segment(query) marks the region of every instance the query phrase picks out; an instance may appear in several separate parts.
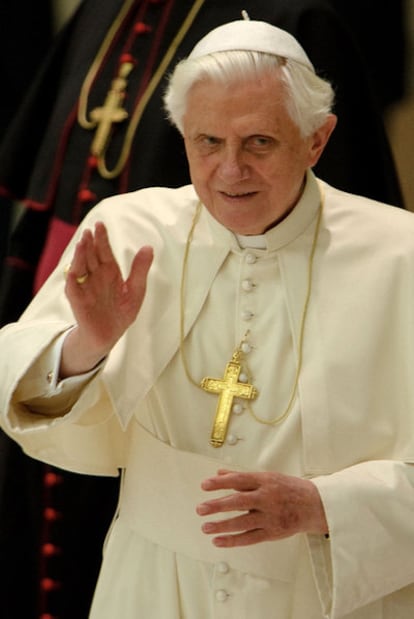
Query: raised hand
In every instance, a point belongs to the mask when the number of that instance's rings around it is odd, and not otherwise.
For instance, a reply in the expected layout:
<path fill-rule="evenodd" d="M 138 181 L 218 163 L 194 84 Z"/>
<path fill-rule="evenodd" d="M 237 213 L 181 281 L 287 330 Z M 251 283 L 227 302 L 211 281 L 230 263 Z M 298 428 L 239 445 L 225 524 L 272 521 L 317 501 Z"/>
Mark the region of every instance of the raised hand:
<path fill-rule="evenodd" d="M 94 231 L 85 230 L 76 248 L 67 276 L 65 291 L 78 325 L 66 338 L 62 352 L 61 375 L 66 376 L 87 371 L 96 365 L 112 348 L 137 316 L 145 295 L 147 275 L 152 262 L 153 254 L 151 247 L 142 247 L 134 257 L 128 277 L 124 280 L 109 243 L 107 231 L 103 223 L 97 223 Z"/>
<path fill-rule="evenodd" d="M 208 500 L 197 506 L 197 513 L 201 516 L 232 512 L 230 517 L 216 521 L 205 522 L 202 527 L 204 533 L 214 535 L 213 542 L 216 546 L 225 547 L 244 546 L 264 541 L 278 540 L 300 532 L 320 534 L 329 533 L 322 502 L 317 488 L 311 481 L 291 476 L 269 472 L 249 473 L 220 470 L 216 476 L 203 481 L 202 488 L 207 491 L 222 490 L 234 490 L 231 494 L 221 498 Z M 235 516 L 234 512 L 241 512 Z"/>

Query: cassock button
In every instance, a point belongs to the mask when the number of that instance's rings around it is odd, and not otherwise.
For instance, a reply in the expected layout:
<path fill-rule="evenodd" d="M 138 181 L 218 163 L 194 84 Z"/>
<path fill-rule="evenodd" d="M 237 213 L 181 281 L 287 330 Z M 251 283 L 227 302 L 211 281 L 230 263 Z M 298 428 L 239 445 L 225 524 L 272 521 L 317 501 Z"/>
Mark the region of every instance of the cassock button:
<path fill-rule="evenodd" d="M 242 287 L 243 291 L 247 292 L 251 292 L 253 290 L 254 286 L 253 282 L 249 279 L 246 279 L 242 281 Z"/>
<path fill-rule="evenodd" d="M 252 347 L 249 343 L 245 342 L 244 341 L 241 345 L 241 349 L 244 354 L 248 354 L 251 352 L 252 348 Z"/>
<path fill-rule="evenodd" d="M 239 376 L 239 382 L 243 383 L 247 383 L 249 379 L 248 375 L 242 372 Z"/>
<path fill-rule="evenodd" d="M 256 262 L 257 258 L 253 253 L 247 253 L 246 256 L 246 263 L 249 264 L 253 264 Z"/>
<path fill-rule="evenodd" d="M 217 571 L 221 574 L 226 574 L 228 573 L 230 568 L 228 563 L 224 561 L 222 561 L 218 563 L 216 567 L 217 567 Z"/>
<path fill-rule="evenodd" d="M 240 415 L 243 411 L 243 406 L 239 403 L 232 405 L 232 412 L 237 415 Z"/>
<path fill-rule="evenodd" d="M 244 321 L 248 321 L 252 319 L 254 315 L 254 314 L 252 311 L 248 310 L 243 310 L 242 314 L 242 318 Z"/>
<path fill-rule="evenodd" d="M 54 373 L 55 372 L 52 371 L 48 372 L 48 373 L 46 377 L 47 382 L 50 384 L 52 383 L 54 377 Z"/>
<path fill-rule="evenodd" d="M 134 29 L 137 35 L 143 35 L 148 33 L 152 31 L 152 27 L 148 25 L 143 22 L 140 21 L 135 24 Z"/>
<path fill-rule="evenodd" d="M 231 434 L 230 433 L 227 437 L 227 443 L 232 446 L 236 445 L 237 444 L 239 439 L 238 439 L 237 435 Z"/>
<path fill-rule="evenodd" d="M 226 601 L 228 597 L 228 593 L 225 590 L 221 589 L 219 590 L 217 590 L 215 594 L 215 597 L 218 602 L 224 602 Z"/>

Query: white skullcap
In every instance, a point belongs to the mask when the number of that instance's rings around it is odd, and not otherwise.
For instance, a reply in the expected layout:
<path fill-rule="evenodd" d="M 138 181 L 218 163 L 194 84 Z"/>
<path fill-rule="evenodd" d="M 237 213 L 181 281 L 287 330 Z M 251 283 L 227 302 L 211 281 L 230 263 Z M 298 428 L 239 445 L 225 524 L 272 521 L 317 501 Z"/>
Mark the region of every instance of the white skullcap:
<path fill-rule="evenodd" d="M 304 65 L 314 73 L 314 68 L 305 51 L 294 37 L 287 32 L 266 22 L 243 19 L 228 23 L 213 29 L 196 44 L 189 56 L 191 60 L 217 52 L 228 51 L 253 51 L 266 53 L 293 60 Z"/>

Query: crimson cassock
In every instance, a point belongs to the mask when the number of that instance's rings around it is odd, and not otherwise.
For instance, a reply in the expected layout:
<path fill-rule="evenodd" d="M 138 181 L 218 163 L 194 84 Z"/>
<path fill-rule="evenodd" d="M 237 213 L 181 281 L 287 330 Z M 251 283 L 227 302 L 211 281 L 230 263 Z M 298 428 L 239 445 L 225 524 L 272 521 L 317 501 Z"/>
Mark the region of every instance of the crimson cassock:
<path fill-rule="evenodd" d="M 9 251 L 1 272 L 0 321 L 6 323 L 16 319 L 52 269 L 79 222 L 96 202 L 109 195 L 152 185 L 178 186 L 189 182 L 188 172 L 182 140 L 176 130 L 169 125 L 162 110 L 162 96 L 165 86 L 165 76 L 179 59 L 187 55 L 197 41 L 213 27 L 239 18 L 242 9 L 247 10 L 251 18 L 268 21 L 291 32 L 303 45 L 319 73 L 333 81 L 337 96 L 338 126 L 316 171 L 319 176 L 337 187 L 401 206 L 403 201 L 381 118 L 365 69 L 350 35 L 328 3 L 320 0 L 205 0 L 161 74 L 130 141 L 128 131 L 135 113 L 172 42 L 197 0 L 84 0 L 73 18 L 61 34 L 23 103 L 0 151 L 0 192 L 22 200 L 26 208 L 11 237 Z M 60 473 L 61 484 L 54 490 L 40 481 L 39 485 L 54 504 L 56 520 L 42 529 L 41 542 L 51 535 L 60 555 L 42 561 L 39 577 L 52 576 L 58 588 L 43 591 L 42 609 L 61 617 L 85 618 L 100 561 L 100 547 L 116 502 L 117 481 Z M 95 131 L 81 126 L 77 116 L 80 107 L 89 119 L 91 111 L 102 107 L 121 63 L 129 60 L 133 63 L 122 104 L 130 117 L 112 125 L 104 161 L 111 171 L 126 147 L 127 156 L 120 173 L 113 178 L 105 178 L 99 171 L 96 158 L 89 154 Z M 26 457 L 2 434 L 1 447 L 13 454 L 13 471 L 7 471 L 23 485 L 27 471 L 42 467 Z M 11 483 L 11 489 L 4 493 L 0 517 L 3 521 L 5 508 L 27 510 L 33 520 L 40 517 L 45 502 L 17 505 Z M 18 575 L 20 558 L 18 553 L 8 559 L 20 591 L 24 585 Z M 107 48 L 99 53 L 103 41 L 113 27 Z M 98 69 L 87 84 L 84 79 L 95 65 Z M 8 535 L 18 535 L 8 520 Z M 33 618 L 39 615 L 33 600 Z M 4 616 L 13 619 L 12 610 Z"/>

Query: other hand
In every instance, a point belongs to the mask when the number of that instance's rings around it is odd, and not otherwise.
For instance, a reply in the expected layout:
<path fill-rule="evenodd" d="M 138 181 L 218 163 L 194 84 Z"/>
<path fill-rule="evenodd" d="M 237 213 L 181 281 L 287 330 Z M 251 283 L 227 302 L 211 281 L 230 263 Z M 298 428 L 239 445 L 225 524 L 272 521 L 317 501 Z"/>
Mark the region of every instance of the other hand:
<path fill-rule="evenodd" d="M 216 546 L 225 547 L 244 546 L 261 542 L 282 539 L 300 532 L 324 534 L 329 532 L 322 502 L 317 488 L 311 481 L 292 476 L 269 472 L 249 473 L 224 470 L 219 470 L 216 476 L 203 481 L 202 488 L 207 491 L 222 490 L 234 490 L 225 497 L 205 501 L 197 506 L 197 513 L 202 516 L 231 512 L 241 512 L 226 519 L 205 522 L 202 526 L 203 533 L 214 535 L 213 542 Z"/>

